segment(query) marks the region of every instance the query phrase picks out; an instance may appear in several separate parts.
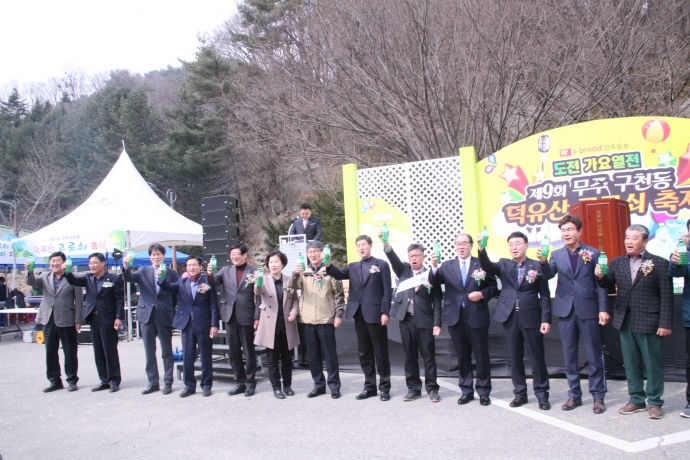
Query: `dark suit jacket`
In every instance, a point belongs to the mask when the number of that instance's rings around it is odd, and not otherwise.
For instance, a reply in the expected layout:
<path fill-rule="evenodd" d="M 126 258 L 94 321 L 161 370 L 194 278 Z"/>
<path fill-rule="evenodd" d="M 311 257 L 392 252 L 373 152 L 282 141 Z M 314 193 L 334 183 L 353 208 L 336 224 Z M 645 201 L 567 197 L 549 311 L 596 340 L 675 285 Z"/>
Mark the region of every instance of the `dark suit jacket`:
<path fill-rule="evenodd" d="M 255 315 L 259 314 L 257 310 L 258 298 L 254 293 L 254 285 L 250 283 L 247 287 L 245 281 L 248 275 L 253 274 L 257 269 L 247 264 L 244 273 L 243 278 L 239 286 L 237 284 L 237 271 L 234 265 L 223 267 L 219 272 L 214 274 L 208 281 L 211 286 L 223 285 L 220 304 L 220 316 L 223 321 L 228 323 L 234 310 L 239 324 L 243 326 L 253 326 Z"/>
<path fill-rule="evenodd" d="M 464 318 L 468 325 L 474 329 L 489 327 L 490 321 L 488 302 L 498 293 L 496 277 L 487 273 L 486 280 L 482 280 L 480 286 L 471 275 L 480 268 L 479 260 L 471 256 L 465 285 L 463 285 L 460 267 L 460 263 L 458 258 L 443 262 L 430 279 L 434 285 L 446 285 L 443 300 L 443 322 L 451 326 L 455 326 L 459 320 L 462 303 L 465 302 Z M 482 292 L 484 298 L 477 302 L 473 302 L 468 298 L 469 294 L 476 291 Z"/>
<path fill-rule="evenodd" d="M 289 235 L 305 234 L 307 240 L 316 240 L 320 241 L 323 235 L 322 223 L 321 223 L 320 219 L 312 215 L 308 220 L 307 229 L 304 228 L 303 221 L 301 217 L 295 219 L 289 229 Z"/>
<path fill-rule="evenodd" d="M 548 282 L 541 274 L 540 265 L 538 261 L 526 257 L 525 264 L 525 274 L 532 270 L 538 271 L 539 275 L 535 281 L 531 283 L 527 281 L 526 275 L 520 284 L 515 270 L 516 262 L 511 259 L 501 258 L 498 263 L 491 262 L 485 250 L 479 252 L 480 267 L 490 275 L 498 276 L 501 280 L 502 287 L 496 308 L 492 316 L 493 319 L 502 323 L 506 321 L 514 309 L 516 300 L 518 302 L 520 323 L 527 328 L 539 328 L 542 323 L 551 323 L 551 303 Z"/>
<path fill-rule="evenodd" d="M 197 292 L 193 298 L 191 290 L 191 282 L 190 278 L 183 278 L 178 281 L 170 284 L 167 279 L 157 281 L 161 289 L 177 295 L 178 301 L 178 307 L 173 322 L 173 327 L 180 330 L 184 329 L 189 322 L 191 316 L 194 316 L 194 332 L 205 334 L 209 334 L 210 328 L 219 326 L 219 314 L 217 293 L 214 287 L 208 285 L 206 276 L 201 275 L 199 279 L 199 283 L 197 289 L 204 284 L 209 287 L 205 293 Z"/>
<path fill-rule="evenodd" d="M 413 320 L 416 327 L 430 329 L 436 326 L 441 327 L 441 300 L 442 296 L 440 285 L 434 284 L 430 295 L 428 289 L 422 285 L 416 290 L 413 288 L 400 292 L 396 292 L 390 311 L 390 315 L 402 322 L 407 312 L 407 307 L 411 299 L 413 299 Z M 391 250 L 385 253 L 390 262 L 393 271 L 401 282 L 413 277 L 414 273 L 409 263 L 401 261 L 395 252 L 390 246 L 385 246 Z"/>
<path fill-rule="evenodd" d="M 158 312 L 156 316 L 159 325 L 168 327 L 172 326 L 172 321 L 175 314 L 175 309 L 176 299 L 174 295 L 161 289 L 157 292 L 156 285 L 158 277 L 153 266 L 146 266 L 139 268 L 136 272 L 132 272 L 130 268 L 126 268 L 123 273 L 124 281 L 138 283 L 140 288 L 140 295 L 136 310 L 137 320 L 144 323 L 148 323 L 154 306 Z M 179 276 L 177 272 L 169 268 L 166 272 L 166 279 L 170 284 L 179 281 Z"/>
<path fill-rule="evenodd" d="M 55 276 L 52 271 L 40 273 L 37 277 L 32 270 L 27 275 L 27 285 L 43 290 L 43 294 L 36 321 L 38 324 L 47 325 L 52 314 L 55 325 L 59 327 L 73 327 L 75 324 L 84 324 L 83 293 L 81 288 L 75 288 L 63 279 L 59 286 L 57 292 L 55 292 L 53 282 Z"/>
<path fill-rule="evenodd" d="M 367 272 L 362 278 L 362 262 L 352 263 L 341 270 L 330 264 L 326 270 L 329 275 L 338 280 L 349 279 L 349 292 L 345 315 L 346 319 L 353 319 L 357 309 L 361 306 L 364 320 L 369 323 L 380 323 L 382 314 L 389 314 L 391 306 L 391 276 L 388 262 L 372 257 L 371 264 L 380 270 L 376 273 Z"/>
<path fill-rule="evenodd" d="M 76 276 L 71 273 L 65 273 L 65 278 L 70 285 L 77 286 L 86 287 L 86 297 L 84 307 L 84 318 L 88 318 L 93 311 L 97 311 L 97 325 L 104 326 L 109 325 L 114 323 L 115 319 L 124 320 L 124 288 L 122 278 L 119 276 L 105 271 L 103 278 L 104 285 L 100 291 L 96 289 L 95 277 L 91 272 L 83 276 Z"/>
<path fill-rule="evenodd" d="M 629 309 L 631 313 L 631 325 L 634 331 L 641 333 L 655 334 L 659 328 L 672 329 L 673 305 L 673 292 L 672 281 L 668 274 L 668 260 L 644 251 L 643 256 L 643 262 L 650 259 L 654 265 L 653 270 L 645 277 L 640 269 L 633 281 L 631 278 L 630 265 L 628 256 L 617 257 L 610 263 L 608 274 L 598 281 L 601 286 L 606 288 L 617 284 L 617 293 L 613 318 L 613 326 L 620 330 L 626 313 Z"/>
<path fill-rule="evenodd" d="M 608 312 L 608 291 L 598 285 L 594 272 L 600 252 L 596 249 L 581 243 L 580 250 L 592 251 L 592 260 L 585 264 L 579 255 L 576 271 L 573 272 L 567 247 L 560 248 L 552 253 L 549 263 L 542 267 L 543 276 L 549 281 L 557 274 L 558 278 L 555 298 L 553 304 L 553 315 L 563 318 L 567 317 L 574 307 L 577 316 L 581 319 L 597 319 L 599 312 Z"/>

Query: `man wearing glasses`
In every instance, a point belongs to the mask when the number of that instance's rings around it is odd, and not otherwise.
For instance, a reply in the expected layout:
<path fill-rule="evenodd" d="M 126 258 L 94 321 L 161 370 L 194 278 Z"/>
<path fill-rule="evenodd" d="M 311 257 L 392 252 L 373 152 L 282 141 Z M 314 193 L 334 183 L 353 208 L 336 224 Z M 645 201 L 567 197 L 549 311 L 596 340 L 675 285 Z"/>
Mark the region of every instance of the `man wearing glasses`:
<path fill-rule="evenodd" d="M 443 303 L 443 320 L 447 325 L 458 359 L 459 385 L 463 393 L 457 404 L 464 405 L 475 399 L 474 394 L 472 362 L 472 353 L 474 353 L 477 368 L 476 389 L 482 406 L 490 405 L 491 380 L 488 342 L 490 321 L 488 303 L 498 290 L 495 276 L 484 274 L 483 280 L 477 273 L 481 272 L 479 260 L 471 256 L 473 241 L 470 235 L 462 233 L 456 236 L 454 243 L 457 258 L 443 262 L 440 267 L 436 255 L 432 255 L 432 274 L 429 279 L 434 286 L 446 285 Z"/>

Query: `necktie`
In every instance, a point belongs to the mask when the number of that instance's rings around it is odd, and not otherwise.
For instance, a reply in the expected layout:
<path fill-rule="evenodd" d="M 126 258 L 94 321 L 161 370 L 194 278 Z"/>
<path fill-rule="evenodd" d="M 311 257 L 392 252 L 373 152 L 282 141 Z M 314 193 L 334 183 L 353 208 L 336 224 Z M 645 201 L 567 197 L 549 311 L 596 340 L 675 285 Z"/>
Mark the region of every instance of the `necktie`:
<path fill-rule="evenodd" d="M 467 284 L 466 283 L 467 271 L 466 265 L 466 261 L 463 260 L 461 266 L 461 276 L 462 274 L 463 285 Z"/>

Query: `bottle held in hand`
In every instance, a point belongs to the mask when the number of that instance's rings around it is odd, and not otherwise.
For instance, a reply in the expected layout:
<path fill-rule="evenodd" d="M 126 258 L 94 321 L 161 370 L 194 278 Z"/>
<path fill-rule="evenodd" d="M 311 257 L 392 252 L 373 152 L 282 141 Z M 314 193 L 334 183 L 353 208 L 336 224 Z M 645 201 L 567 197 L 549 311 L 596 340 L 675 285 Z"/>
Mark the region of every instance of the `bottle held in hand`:
<path fill-rule="evenodd" d="M 214 254 L 212 256 L 209 263 L 210 265 L 210 270 L 213 275 L 216 271 L 217 267 L 217 260 Z"/>
<path fill-rule="evenodd" d="M 441 249 L 440 244 L 437 240 L 434 244 L 434 253 L 438 262 L 441 262 Z"/>
<path fill-rule="evenodd" d="M 73 265 L 71 257 L 67 256 L 66 259 L 66 267 L 65 272 L 68 273 L 72 273 L 72 269 Z"/>
<path fill-rule="evenodd" d="M 330 262 L 331 254 L 331 249 L 329 245 L 326 245 L 323 251 L 324 255 L 323 262 L 324 264 L 328 264 Z"/>
<path fill-rule="evenodd" d="M 298 256 L 298 262 L 303 272 L 304 271 L 306 270 L 306 266 L 304 257 L 302 253 L 299 253 Z"/>
<path fill-rule="evenodd" d="M 541 251 L 540 253 L 541 257 L 547 258 L 549 254 L 550 246 L 550 241 L 549 236 L 545 235 L 542 240 L 541 247 Z"/>
<path fill-rule="evenodd" d="M 260 287 L 263 286 L 263 278 L 264 276 L 263 271 L 260 267 L 257 271 L 256 286 Z"/>
<path fill-rule="evenodd" d="M 606 275 L 608 272 L 608 258 L 604 251 L 601 251 L 601 252 L 598 259 L 598 263 L 600 267 L 601 273 L 602 275 Z"/>
<path fill-rule="evenodd" d="M 488 239 L 489 235 L 488 234 L 488 230 L 486 226 L 484 226 L 482 232 L 482 238 L 480 242 L 479 243 L 480 247 L 485 248 L 486 248 L 488 243 Z"/>
<path fill-rule="evenodd" d="M 28 265 L 27 267 L 28 271 L 33 271 L 35 267 L 35 258 L 33 254 L 32 253 L 29 257 Z"/>
<path fill-rule="evenodd" d="M 680 240 L 677 248 L 679 253 L 679 260 L 678 265 L 688 265 L 688 252 L 686 244 L 681 240 Z"/>
<path fill-rule="evenodd" d="M 387 243 L 389 239 L 389 230 L 388 226 L 386 222 L 384 222 L 383 225 L 382 230 L 382 234 L 381 238 L 384 243 Z"/>
<path fill-rule="evenodd" d="M 159 279 L 163 280 L 166 277 L 167 269 L 165 262 L 162 262 L 160 266 L 160 270 Z"/>

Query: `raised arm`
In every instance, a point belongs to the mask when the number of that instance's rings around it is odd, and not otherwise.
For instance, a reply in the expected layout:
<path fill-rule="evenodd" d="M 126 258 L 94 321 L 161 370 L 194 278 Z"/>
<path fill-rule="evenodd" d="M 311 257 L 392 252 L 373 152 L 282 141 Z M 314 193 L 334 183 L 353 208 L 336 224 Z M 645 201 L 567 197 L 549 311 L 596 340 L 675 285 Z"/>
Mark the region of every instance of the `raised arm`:
<path fill-rule="evenodd" d="M 87 280 L 86 276 L 82 276 L 78 277 L 71 273 L 65 273 L 64 276 L 67 281 L 70 285 L 84 287 L 88 286 L 87 285 Z"/>
<path fill-rule="evenodd" d="M 330 262 L 327 266 L 327 273 L 334 278 L 338 280 L 349 280 L 349 266 L 344 268 L 341 270 L 336 267 Z"/>
<path fill-rule="evenodd" d="M 394 273 L 400 278 L 403 274 L 407 266 L 400 259 L 395 252 L 392 247 L 389 243 L 384 243 L 384 252 L 390 263 Z"/>
<path fill-rule="evenodd" d="M 172 293 L 176 295 L 179 294 L 179 282 L 171 283 L 168 282 L 167 279 L 158 279 L 157 283 L 160 286 L 161 290 Z"/>
<path fill-rule="evenodd" d="M 28 271 L 27 273 L 26 284 L 32 287 L 39 289 L 44 289 L 43 279 L 39 276 L 39 277 L 34 276 L 34 271 Z"/>
<path fill-rule="evenodd" d="M 489 275 L 497 276 L 500 277 L 501 272 L 499 264 L 491 262 L 485 249 L 479 248 L 478 253 L 478 257 L 480 264 L 481 268 Z"/>

